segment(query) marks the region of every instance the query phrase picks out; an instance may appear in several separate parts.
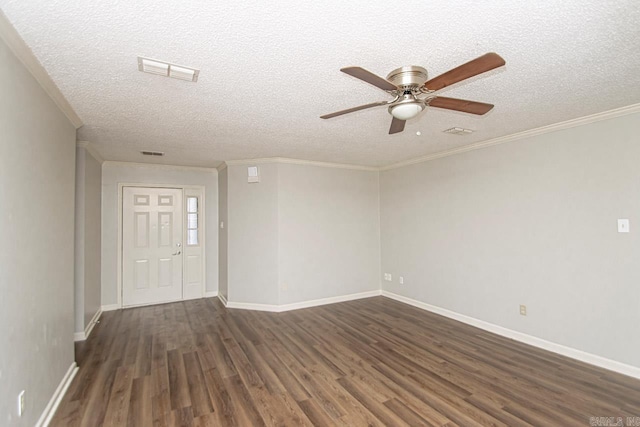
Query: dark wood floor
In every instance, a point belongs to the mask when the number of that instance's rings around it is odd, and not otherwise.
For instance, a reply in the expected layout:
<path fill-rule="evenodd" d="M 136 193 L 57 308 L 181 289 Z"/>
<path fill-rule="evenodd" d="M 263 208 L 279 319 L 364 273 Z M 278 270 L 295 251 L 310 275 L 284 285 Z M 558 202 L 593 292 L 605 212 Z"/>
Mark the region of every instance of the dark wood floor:
<path fill-rule="evenodd" d="M 278 314 L 226 309 L 214 298 L 104 313 L 89 339 L 76 350 L 80 368 L 51 425 L 56 426 L 96 426 L 103 425 L 154 426 L 371 425 L 432 425 L 441 426 L 510 425 L 569 425 L 588 426 L 590 416 L 640 416 L 640 381 L 546 352 L 382 297 L 367 299 Z"/>

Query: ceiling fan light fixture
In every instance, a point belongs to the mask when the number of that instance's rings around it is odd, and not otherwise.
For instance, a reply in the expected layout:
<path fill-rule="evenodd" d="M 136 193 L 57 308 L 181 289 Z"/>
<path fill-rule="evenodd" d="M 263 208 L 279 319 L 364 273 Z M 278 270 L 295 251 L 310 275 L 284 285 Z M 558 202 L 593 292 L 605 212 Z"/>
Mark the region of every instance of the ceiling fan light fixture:
<path fill-rule="evenodd" d="M 425 107 L 423 103 L 419 102 L 409 102 L 395 105 L 390 108 L 390 113 L 396 118 L 400 120 L 407 120 L 412 118 L 418 115 Z"/>

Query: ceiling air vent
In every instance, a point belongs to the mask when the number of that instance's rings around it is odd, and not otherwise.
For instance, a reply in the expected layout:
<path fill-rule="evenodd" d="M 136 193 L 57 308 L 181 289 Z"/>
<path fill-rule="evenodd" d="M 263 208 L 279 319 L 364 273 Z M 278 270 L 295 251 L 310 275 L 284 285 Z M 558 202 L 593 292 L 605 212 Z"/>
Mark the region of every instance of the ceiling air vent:
<path fill-rule="evenodd" d="M 164 156 L 165 154 L 164 152 L 148 151 L 141 151 L 142 154 L 148 156 Z"/>
<path fill-rule="evenodd" d="M 466 129 L 458 127 L 452 127 L 454 128 L 450 128 L 443 131 L 445 133 L 457 135 L 467 135 L 472 133 L 475 131 L 468 129 Z"/>
<path fill-rule="evenodd" d="M 152 74 L 193 82 L 197 82 L 199 74 L 199 70 L 188 67 L 182 66 L 144 57 L 138 57 L 138 67 L 139 71 Z"/>

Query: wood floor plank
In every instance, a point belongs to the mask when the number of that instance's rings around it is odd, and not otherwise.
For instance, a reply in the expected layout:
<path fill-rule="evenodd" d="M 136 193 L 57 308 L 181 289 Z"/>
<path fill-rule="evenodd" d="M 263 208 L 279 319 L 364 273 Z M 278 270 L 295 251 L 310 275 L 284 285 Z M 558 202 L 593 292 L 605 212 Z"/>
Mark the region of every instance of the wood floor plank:
<path fill-rule="evenodd" d="M 201 366 L 197 352 L 191 352 L 183 355 L 184 363 L 190 398 L 192 405 L 192 412 L 194 417 L 199 417 L 213 412 L 214 410 Z"/>
<path fill-rule="evenodd" d="M 206 385 L 209 391 L 215 415 L 219 425 L 230 426 L 234 426 L 238 425 L 235 415 L 234 406 L 231 400 L 231 398 L 218 371 L 215 368 L 204 372 Z"/>
<path fill-rule="evenodd" d="M 150 377 L 140 377 L 134 379 L 132 384 L 127 423 L 127 427 L 152 426 L 152 405 L 151 396 Z"/>
<path fill-rule="evenodd" d="M 237 421 L 239 426 L 265 426 L 265 423 L 260 414 L 256 408 L 252 398 L 241 378 L 238 374 L 234 376 L 223 379 L 223 383 L 229 392 L 231 402 L 234 408 L 233 417 Z"/>
<path fill-rule="evenodd" d="M 106 312 L 88 340 L 76 345 L 76 357 L 80 368 L 50 425 L 56 426 L 243 426 L 320 425 L 365 426 L 407 425 L 444 426 L 473 426 L 588 425 L 590 416 L 640 416 L 640 381 L 521 343 L 382 297 L 279 313 L 228 310 L 215 298 Z"/>
<path fill-rule="evenodd" d="M 182 408 L 191 406 L 191 399 L 189 393 L 188 382 L 184 365 L 181 350 L 175 349 L 167 352 L 168 366 L 169 390 L 172 411 Z"/>
<path fill-rule="evenodd" d="M 134 373 L 131 365 L 118 368 L 115 378 L 111 394 L 108 400 L 104 422 L 104 426 L 119 426 L 124 425 L 127 421 Z"/>

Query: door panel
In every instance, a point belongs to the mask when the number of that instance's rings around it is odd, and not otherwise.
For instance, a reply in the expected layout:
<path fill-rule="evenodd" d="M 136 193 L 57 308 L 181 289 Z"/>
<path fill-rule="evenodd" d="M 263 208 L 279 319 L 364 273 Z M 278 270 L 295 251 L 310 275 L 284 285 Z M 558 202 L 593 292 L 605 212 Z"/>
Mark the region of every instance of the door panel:
<path fill-rule="evenodd" d="M 122 237 L 123 249 L 122 271 L 123 275 L 123 306 L 149 304 L 181 300 L 183 295 L 182 276 L 183 263 L 182 230 L 183 219 L 182 206 L 182 189 L 128 187 L 123 187 L 123 233 Z"/>

